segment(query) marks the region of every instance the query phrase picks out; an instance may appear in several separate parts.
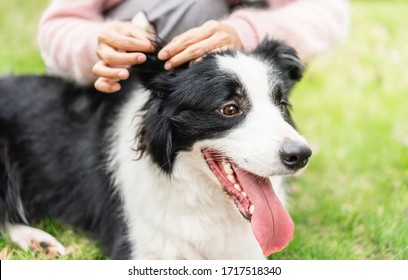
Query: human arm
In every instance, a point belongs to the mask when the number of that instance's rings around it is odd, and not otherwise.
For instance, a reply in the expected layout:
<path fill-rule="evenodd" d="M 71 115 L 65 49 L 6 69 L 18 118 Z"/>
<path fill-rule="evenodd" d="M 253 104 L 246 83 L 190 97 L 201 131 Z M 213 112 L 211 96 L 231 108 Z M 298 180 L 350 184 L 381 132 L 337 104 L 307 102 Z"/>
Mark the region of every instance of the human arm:
<path fill-rule="evenodd" d="M 119 42 L 123 42 L 123 49 L 127 51 L 127 41 L 112 35 L 112 29 L 116 27 L 117 35 L 123 34 L 124 27 L 119 23 L 115 23 L 111 21 L 107 21 L 103 15 L 104 11 L 121 1 L 122 0 L 52 0 L 44 13 L 39 24 L 38 37 L 38 43 L 40 51 L 50 74 L 58 75 L 75 81 L 82 84 L 88 84 L 94 82 L 97 77 L 93 74 L 92 69 L 94 65 L 98 60 L 98 56 L 103 57 L 109 56 L 112 57 L 112 53 L 106 48 L 99 49 L 97 54 L 97 46 L 104 43 L 120 49 L 121 47 Z M 134 54 L 128 61 L 132 63 L 138 61 L 138 56 Z M 131 26 L 132 30 L 129 33 L 137 33 L 136 27 Z M 103 36 L 98 40 L 99 33 Z"/>
<path fill-rule="evenodd" d="M 233 28 L 232 37 L 237 35 L 244 51 L 252 51 L 261 41 L 264 37 L 268 37 L 283 40 L 294 47 L 298 52 L 302 60 L 306 60 L 314 55 L 326 50 L 345 37 L 348 29 L 348 3 L 344 0 L 269 0 L 269 9 L 242 9 L 233 13 L 227 18 L 219 22 L 220 26 L 227 25 Z M 204 25 L 199 28 L 193 29 L 194 33 L 190 30 L 177 37 L 168 44 L 159 54 L 159 58 L 166 60 L 171 67 L 175 67 L 190 60 L 195 59 L 204 53 L 219 48 L 215 43 L 211 44 L 207 39 L 207 45 L 203 45 L 203 40 L 193 40 L 188 38 L 197 38 L 206 32 Z M 227 44 L 223 46 L 234 48 L 234 44 Z M 218 28 L 215 33 L 222 28 Z"/>
<path fill-rule="evenodd" d="M 250 10 L 244 9 L 236 11 L 227 19 L 224 22 L 231 25 L 236 30 L 240 37 L 246 51 L 250 51 L 254 49 L 264 37 L 273 38 L 283 40 L 296 49 L 301 59 L 306 60 L 317 54 L 324 52 L 337 43 L 345 38 L 348 32 L 349 22 L 349 6 L 347 0 L 269 0 L 270 10 Z"/>

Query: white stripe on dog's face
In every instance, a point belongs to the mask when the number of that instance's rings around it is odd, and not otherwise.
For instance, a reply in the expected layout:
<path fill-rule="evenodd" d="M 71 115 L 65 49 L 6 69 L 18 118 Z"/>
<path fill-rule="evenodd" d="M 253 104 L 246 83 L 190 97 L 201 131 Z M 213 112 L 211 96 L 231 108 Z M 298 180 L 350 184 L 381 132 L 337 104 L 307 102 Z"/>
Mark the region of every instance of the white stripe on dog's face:
<path fill-rule="evenodd" d="M 206 141 L 205 145 L 218 149 L 241 167 L 258 175 L 263 176 L 281 175 L 293 173 L 282 164 L 279 153 L 284 140 L 289 140 L 306 144 L 305 139 L 288 123 L 284 119 L 280 109 L 273 101 L 273 91 L 275 86 L 279 83 L 277 70 L 272 65 L 268 65 L 255 58 L 240 54 L 235 57 L 227 56 L 220 56 L 218 59 L 219 67 L 228 74 L 237 76 L 244 88 L 244 92 L 251 104 L 250 108 L 242 124 L 232 130 L 226 135 L 218 139 Z"/>

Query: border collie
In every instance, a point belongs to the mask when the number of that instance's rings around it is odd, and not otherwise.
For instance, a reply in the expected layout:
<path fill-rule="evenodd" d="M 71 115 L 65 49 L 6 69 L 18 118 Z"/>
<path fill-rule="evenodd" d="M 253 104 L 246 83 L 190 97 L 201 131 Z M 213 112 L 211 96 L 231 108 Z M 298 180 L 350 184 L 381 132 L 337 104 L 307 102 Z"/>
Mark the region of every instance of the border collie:
<path fill-rule="evenodd" d="M 13 76 L 0 78 L 0 223 L 13 242 L 26 249 L 35 241 L 62 255 L 65 249 L 54 237 L 29 225 L 34 221 L 50 216 L 87 232 L 101 244 L 111 259 L 260 259 L 285 247 L 292 238 L 294 227 L 292 220 L 275 193 L 281 193 L 282 176 L 292 175 L 307 164 L 311 152 L 305 140 L 295 129 L 288 111 L 288 95 L 295 82 L 301 78 L 302 67 L 294 50 L 281 41 L 266 40 L 249 55 L 238 51 L 227 51 L 208 54 L 199 62 L 170 71 L 165 71 L 156 54 L 147 54 L 147 62 L 132 68 L 131 77 L 122 83 L 122 91 L 111 95 L 96 92 L 92 87 L 81 87 L 55 77 L 37 76 Z"/>

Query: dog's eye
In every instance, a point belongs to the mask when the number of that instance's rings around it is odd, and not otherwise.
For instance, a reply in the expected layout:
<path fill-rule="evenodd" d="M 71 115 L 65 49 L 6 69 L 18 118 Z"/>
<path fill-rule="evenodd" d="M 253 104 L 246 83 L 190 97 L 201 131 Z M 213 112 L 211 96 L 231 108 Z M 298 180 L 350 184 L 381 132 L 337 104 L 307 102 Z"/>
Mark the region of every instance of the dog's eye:
<path fill-rule="evenodd" d="M 233 116 L 239 113 L 239 109 L 236 105 L 232 104 L 228 104 L 220 109 L 220 112 L 226 116 Z"/>

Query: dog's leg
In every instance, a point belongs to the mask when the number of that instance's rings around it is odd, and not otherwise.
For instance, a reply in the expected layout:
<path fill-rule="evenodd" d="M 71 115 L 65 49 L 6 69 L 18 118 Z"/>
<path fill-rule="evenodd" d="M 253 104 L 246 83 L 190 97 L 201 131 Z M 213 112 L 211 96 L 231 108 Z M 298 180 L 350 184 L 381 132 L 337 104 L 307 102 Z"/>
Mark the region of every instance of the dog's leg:
<path fill-rule="evenodd" d="M 52 236 L 49 234 L 39 229 L 31 227 L 26 225 L 18 224 L 7 224 L 6 227 L 6 232 L 12 241 L 24 250 L 28 250 L 29 248 L 38 249 L 42 248 L 48 253 L 46 254 L 63 256 L 66 254 L 65 247 Z M 40 248 L 37 247 L 40 246 Z"/>

